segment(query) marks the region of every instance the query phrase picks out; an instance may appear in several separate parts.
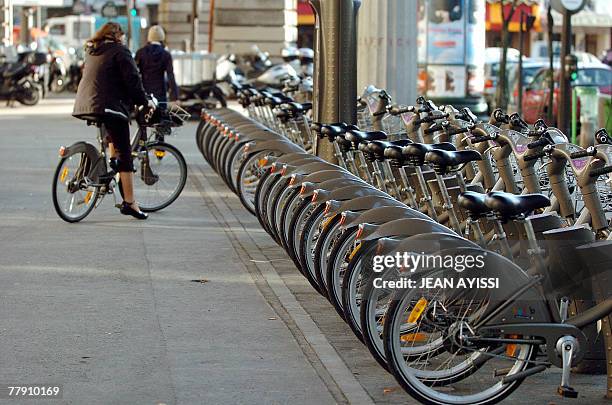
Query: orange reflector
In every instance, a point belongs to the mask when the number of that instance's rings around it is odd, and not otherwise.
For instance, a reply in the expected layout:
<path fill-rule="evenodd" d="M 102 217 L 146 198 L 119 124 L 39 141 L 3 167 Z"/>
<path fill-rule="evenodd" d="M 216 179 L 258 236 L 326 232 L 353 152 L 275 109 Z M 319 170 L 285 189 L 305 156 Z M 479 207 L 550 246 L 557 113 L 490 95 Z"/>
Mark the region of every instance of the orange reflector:
<path fill-rule="evenodd" d="M 325 215 L 326 215 L 330 212 L 331 208 L 331 201 L 327 201 L 325 205 L 325 207 L 323 213 Z"/>
<path fill-rule="evenodd" d="M 59 152 L 58 152 L 60 157 L 64 157 L 66 154 L 66 148 L 65 146 L 61 146 L 59 150 Z"/>
<path fill-rule="evenodd" d="M 512 357 L 514 357 L 518 348 L 518 345 L 516 344 L 508 344 L 506 345 L 506 349 L 505 351 L 507 356 Z M 511 339 L 516 339 L 520 336 L 519 335 L 514 334 L 506 336 Z"/>
<path fill-rule="evenodd" d="M 306 186 L 304 183 L 301 187 L 300 192 L 300 194 L 304 194 L 306 190 Z"/>
<path fill-rule="evenodd" d="M 428 300 L 423 297 L 421 297 L 417 302 L 414 307 L 411 311 L 407 320 L 408 323 L 415 323 L 418 321 L 422 314 L 425 310 L 427 306 Z"/>
<path fill-rule="evenodd" d="M 91 198 L 93 194 L 93 192 L 92 191 L 88 191 L 84 199 L 85 203 L 88 204 L 91 199 Z"/>
<path fill-rule="evenodd" d="M 259 159 L 258 163 L 259 167 L 262 167 L 266 165 L 268 161 L 267 157 L 263 157 L 265 158 Z"/>
<path fill-rule="evenodd" d="M 164 157 L 166 152 L 162 150 L 155 150 L 155 156 L 158 158 L 162 158 Z"/>
<path fill-rule="evenodd" d="M 63 183 L 67 176 L 69 171 L 68 167 L 64 167 L 61 174 L 60 179 L 61 183 L 62 181 Z"/>
<path fill-rule="evenodd" d="M 290 180 L 289 182 L 289 186 L 295 185 L 294 184 L 296 180 L 296 175 L 294 175 L 296 174 L 292 175 Z"/>
<path fill-rule="evenodd" d="M 423 342 L 427 340 L 427 335 L 424 333 L 419 332 L 415 333 L 412 333 L 400 336 L 400 340 L 403 342 Z"/>
<path fill-rule="evenodd" d="M 281 175 L 284 176 L 286 174 L 288 166 L 287 168 L 287 165 L 284 165 L 280 172 Z"/>
<path fill-rule="evenodd" d="M 357 240 L 361 238 L 362 235 L 364 230 L 364 227 L 361 223 L 358 227 L 358 230 L 356 234 L 356 238 Z"/>
<path fill-rule="evenodd" d="M 340 222 L 339 220 L 340 225 L 344 225 L 344 224 L 346 221 L 346 213 L 342 213 L 341 215 Z"/>
<path fill-rule="evenodd" d="M 350 254 L 349 256 L 349 260 L 352 260 L 353 258 L 358 252 L 361 248 L 362 247 L 362 243 L 359 243 L 353 250 Z"/>
<path fill-rule="evenodd" d="M 315 203 L 318 197 L 318 190 L 315 190 L 313 193 L 311 200 L 312 203 Z"/>

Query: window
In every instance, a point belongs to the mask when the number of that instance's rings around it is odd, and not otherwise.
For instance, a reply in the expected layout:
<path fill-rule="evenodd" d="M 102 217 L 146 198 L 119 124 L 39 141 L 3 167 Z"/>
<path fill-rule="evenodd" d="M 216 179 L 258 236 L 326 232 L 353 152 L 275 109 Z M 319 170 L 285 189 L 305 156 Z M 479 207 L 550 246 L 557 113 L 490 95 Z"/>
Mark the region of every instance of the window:
<path fill-rule="evenodd" d="M 49 35 L 64 36 L 66 33 L 66 28 L 64 24 L 55 24 L 57 25 L 52 25 L 49 30 Z"/>
<path fill-rule="evenodd" d="M 89 21 L 82 21 L 78 22 L 78 21 L 73 23 L 73 27 L 74 35 L 76 39 L 87 39 L 91 37 L 92 36 L 91 25 Z"/>
<path fill-rule="evenodd" d="M 601 87 L 606 86 L 610 86 L 612 83 L 612 71 L 603 69 L 578 69 L 578 76 L 575 85 L 580 86 L 597 86 Z"/>

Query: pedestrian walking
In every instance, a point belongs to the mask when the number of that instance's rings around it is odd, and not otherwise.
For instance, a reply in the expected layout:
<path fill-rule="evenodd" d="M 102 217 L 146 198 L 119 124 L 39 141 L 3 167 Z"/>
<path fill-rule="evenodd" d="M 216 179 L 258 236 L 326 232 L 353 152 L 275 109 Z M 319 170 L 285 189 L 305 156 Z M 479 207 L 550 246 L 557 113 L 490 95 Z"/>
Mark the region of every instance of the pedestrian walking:
<path fill-rule="evenodd" d="M 165 33 L 162 27 L 158 25 L 153 25 L 148 32 L 148 43 L 142 48 L 137 51 L 135 59 L 138 67 L 142 76 L 144 88 L 148 94 L 153 94 L 160 102 L 165 103 L 168 101 L 168 90 L 170 93 L 170 100 L 175 101 L 178 97 L 178 87 L 175 80 L 172 57 L 169 51 L 165 47 L 164 43 L 165 39 Z"/>

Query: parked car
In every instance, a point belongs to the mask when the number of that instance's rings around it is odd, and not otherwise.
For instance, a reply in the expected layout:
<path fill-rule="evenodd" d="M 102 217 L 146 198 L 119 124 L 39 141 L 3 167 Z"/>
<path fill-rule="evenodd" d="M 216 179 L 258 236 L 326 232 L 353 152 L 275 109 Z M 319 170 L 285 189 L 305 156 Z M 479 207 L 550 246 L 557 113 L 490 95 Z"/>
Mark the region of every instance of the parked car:
<path fill-rule="evenodd" d="M 509 95 L 508 106 L 508 112 L 514 112 L 518 111 L 518 89 L 519 83 L 518 68 L 518 64 L 513 64 L 508 71 L 508 90 L 507 94 Z M 540 70 L 549 66 L 549 61 L 546 59 L 530 59 L 523 62 L 523 69 L 522 73 L 523 79 L 523 89 L 532 82 L 535 76 Z M 557 64 L 552 66 L 558 68 Z"/>
<path fill-rule="evenodd" d="M 612 47 L 605 52 L 604 53 L 602 60 L 602 62 L 612 67 Z"/>
<path fill-rule="evenodd" d="M 530 84 L 526 87 L 523 98 L 523 115 L 525 120 L 529 123 L 534 123 L 538 118 L 545 117 L 547 113 L 548 98 L 551 75 L 550 74 L 548 68 L 542 68 L 538 72 Z M 579 63 L 578 68 L 578 76 L 571 86 L 578 86 L 597 87 L 601 93 L 610 95 L 612 92 L 612 68 L 602 63 Z M 555 69 L 554 75 L 553 114 L 556 118 L 559 93 L 559 69 Z M 551 125 L 556 125 L 556 119 L 549 123 Z"/>

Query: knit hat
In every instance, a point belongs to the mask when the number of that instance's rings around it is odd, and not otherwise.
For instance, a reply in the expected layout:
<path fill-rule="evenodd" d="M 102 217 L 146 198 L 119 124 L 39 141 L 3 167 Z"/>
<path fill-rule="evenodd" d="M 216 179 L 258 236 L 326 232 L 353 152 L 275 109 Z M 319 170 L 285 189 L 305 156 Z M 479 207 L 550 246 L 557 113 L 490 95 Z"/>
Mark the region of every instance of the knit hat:
<path fill-rule="evenodd" d="M 154 25 L 149 29 L 147 38 L 148 42 L 163 42 L 165 39 L 165 33 L 162 27 L 158 25 Z"/>

